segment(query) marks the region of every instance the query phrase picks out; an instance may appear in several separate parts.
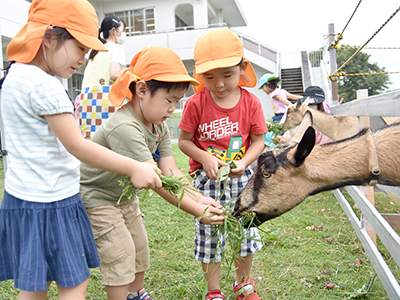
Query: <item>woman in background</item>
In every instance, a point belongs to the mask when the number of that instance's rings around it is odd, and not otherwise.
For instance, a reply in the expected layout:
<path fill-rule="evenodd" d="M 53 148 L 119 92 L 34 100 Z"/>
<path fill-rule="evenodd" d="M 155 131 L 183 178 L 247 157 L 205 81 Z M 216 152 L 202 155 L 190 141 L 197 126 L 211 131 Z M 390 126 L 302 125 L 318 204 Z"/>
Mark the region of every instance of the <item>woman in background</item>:
<path fill-rule="evenodd" d="M 108 50 L 108 52 L 91 51 L 89 56 L 88 63 L 85 70 L 82 85 L 82 91 L 75 101 L 75 105 L 76 109 L 75 114 L 79 120 L 79 124 L 84 137 L 91 140 L 94 133 L 101 124 L 103 120 L 107 119 L 116 109 L 108 102 L 108 94 L 111 87 L 126 65 L 124 48 L 121 46 L 126 38 L 125 29 L 126 25 L 123 20 L 115 16 L 106 16 L 103 20 L 99 32 L 99 38 Z"/>

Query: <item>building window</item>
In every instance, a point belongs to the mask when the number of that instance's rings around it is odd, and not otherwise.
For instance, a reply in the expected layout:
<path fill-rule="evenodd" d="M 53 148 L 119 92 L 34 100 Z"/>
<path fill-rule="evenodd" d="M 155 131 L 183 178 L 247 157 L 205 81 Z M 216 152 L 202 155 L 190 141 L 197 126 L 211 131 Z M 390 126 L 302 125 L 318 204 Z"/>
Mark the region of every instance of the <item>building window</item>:
<path fill-rule="evenodd" d="M 175 24 L 176 30 L 184 30 L 193 29 L 194 24 L 194 20 L 193 5 L 187 3 L 185 4 L 181 4 L 176 6 L 175 11 Z"/>
<path fill-rule="evenodd" d="M 110 13 L 105 15 L 114 15 L 124 20 L 127 26 L 126 31 L 127 36 L 131 36 L 140 34 L 153 32 L 155 29 L 155 8 L 143 8 L 145 9 L 140 9 L 127 11 Z"/>
<path fill-rule="evenodd" d="M 188 27 L 188 24 L 186 23 L 181 19 L 177 16 L 175 16 L 175 26 L 177 29 L 178 30 L 182 30 L 186 27 Z"/>

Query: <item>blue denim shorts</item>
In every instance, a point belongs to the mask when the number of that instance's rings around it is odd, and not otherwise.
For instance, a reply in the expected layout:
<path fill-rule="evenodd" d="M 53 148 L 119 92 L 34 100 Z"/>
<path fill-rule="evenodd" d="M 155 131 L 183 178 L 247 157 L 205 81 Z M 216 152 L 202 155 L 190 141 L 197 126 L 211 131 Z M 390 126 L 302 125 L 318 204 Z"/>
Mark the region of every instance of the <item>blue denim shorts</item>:
<path fill-rule="evenodd" d="M 89 219 L 79 196 L 77 195 L 59 201 L 48 203 L 40 203 L 21 200 L 5 192 L 0 209 L 0 281 L 14 279 L 14 286 L 20 290 L 29 291 L 47 291 L 47 281 L 55 281 L 60 286 L 66 288 L 76 286 L 80 284 L 90 277 L 89 268 L 94 268 L 100 266 L 100 261 L 97 251 Z"/>

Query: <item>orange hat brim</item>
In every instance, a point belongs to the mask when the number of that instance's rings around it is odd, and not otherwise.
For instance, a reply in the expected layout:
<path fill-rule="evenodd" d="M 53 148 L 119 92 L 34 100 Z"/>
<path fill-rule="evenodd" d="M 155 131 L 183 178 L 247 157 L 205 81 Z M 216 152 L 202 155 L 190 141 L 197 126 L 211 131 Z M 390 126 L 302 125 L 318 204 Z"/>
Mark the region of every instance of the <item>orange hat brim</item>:
<path fill-rule="evenodd" d="M 132 59 L 129 67 L 122 72 L 114 83 L 109 94 L 109 99 L 113 106 L 118 107 L 124 102 L 125 98 L 132 99 L 133 96 L 129 89 L 131 82 L 137 82 L 140 80 L 146 81 L 155 80 L 162 82 L 171 82 L 175 83 L 180 82 L 188 82 L 193 85 L 198 85 L 200 82 L 190 76 L 189 75 L 180 57 L 172 50 L 167 48 L 154 46 L 148 46 L 139 51 Z"/>
<path fill-rule="evenodd" d="M 30 63 L 35 57 L 38 52 L 43 40 L 46 30 L 49 25 L 33 21 L 31 21 L 24 25 L 14 38 L 12 39 L 7 48 L 7 57 L 9 61 L 15 61 L 23 63 Z M 109 51 L 99 39 L 71 29 L 67 29 L 70 34 L 81 44 L 91 49 L 101 51 Z"/>
<path fill-rule="evenodd" d="M 230 65 L 222 66 L 225 62 L 221 62 L 217 64 L 217 62 L 212 62 L 214 66 L 219 65 L 217 67 L 209 68 L 212 65 L 208 63 L 206 67 L 202 67 L 206 64 L 202 64 L 201 68 L 199 69 L 203 72 L 198 72 L 199 67 L 195 67 L 195 69 L 193 73 L 193 78 L 197 80 L 200 84 L 196 86 L 193 87 L 196 93 L 202 90 L 205 86 L 204 82 L 200 75 L 210 70 L 218 68 L 231 67 L 237 65 L 240 61 L 239 59 L 239 62 L 234 63 Z M 240 76 L 240 80 L 239 81 L 238 86 L 243 87 L 255 87 L 257 83 L 257 78 L 254 70 L 251 64 L 248 60 L 244 59 L 247 61 L 247 66 L 244 75 Z M 206 69 L 206 71 L 202 70 Z"/>
<path fill-rule="evenodd" d="M 108 50 L 100 40 L 96 37 L 90 36 L 86 34 L 70 29 L 67 29 L 70 34 L 80 43 L 86 47 L 92 49 L 92 50 L 103 51 L 108 52 Z"/>
<path fill-rule="evenodd" d="M 7 57 L 9 61 L 15 61 L 23 63 L 28 63 L 32 61 L 38 52 L 43 40 L 44 35 L 48 25 L 41 24 L 33 22 L 28 22 L 30 23 L 25 24 L 22 28 L 13 39 L 12 39 L 7 48 Z"/>

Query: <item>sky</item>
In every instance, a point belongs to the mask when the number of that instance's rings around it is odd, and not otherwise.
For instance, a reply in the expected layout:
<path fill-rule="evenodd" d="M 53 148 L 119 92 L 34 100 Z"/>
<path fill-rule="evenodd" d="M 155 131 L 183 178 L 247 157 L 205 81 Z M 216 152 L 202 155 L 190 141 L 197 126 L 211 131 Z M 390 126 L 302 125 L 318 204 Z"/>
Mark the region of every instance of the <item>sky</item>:
<path fill-rule="evenodd" d="M 362 0 L 352 19 L 345 29 L 347 23 L 361 0 L 337 0 L 333 1 L 319 0 L 238 0 L 248 23 L 247 27 L 239 27 L 235 29 L 275 49 L 286 57 L 285 53 L 317 50 L 329 41 L 324 38 L 328 33 L 328 24 L 334 24 L 335 33 L 341 33 L 344 28 L 343 38 L 339 43 L 357 46 L 363 46 L 400 6 L 400 1 L 390 0 Z M 365 47 L 400 47 L 400 10 Z M 400 49 L 385 49 L 381 50 L 362 50 L 371 55 L 370 62 L 376 62 L 379 67 L 386 67 L 386 72 L 400 72 Z M 388 89 L 400 89 L 400 74 L 389 75 L 392 83 Z"/>

